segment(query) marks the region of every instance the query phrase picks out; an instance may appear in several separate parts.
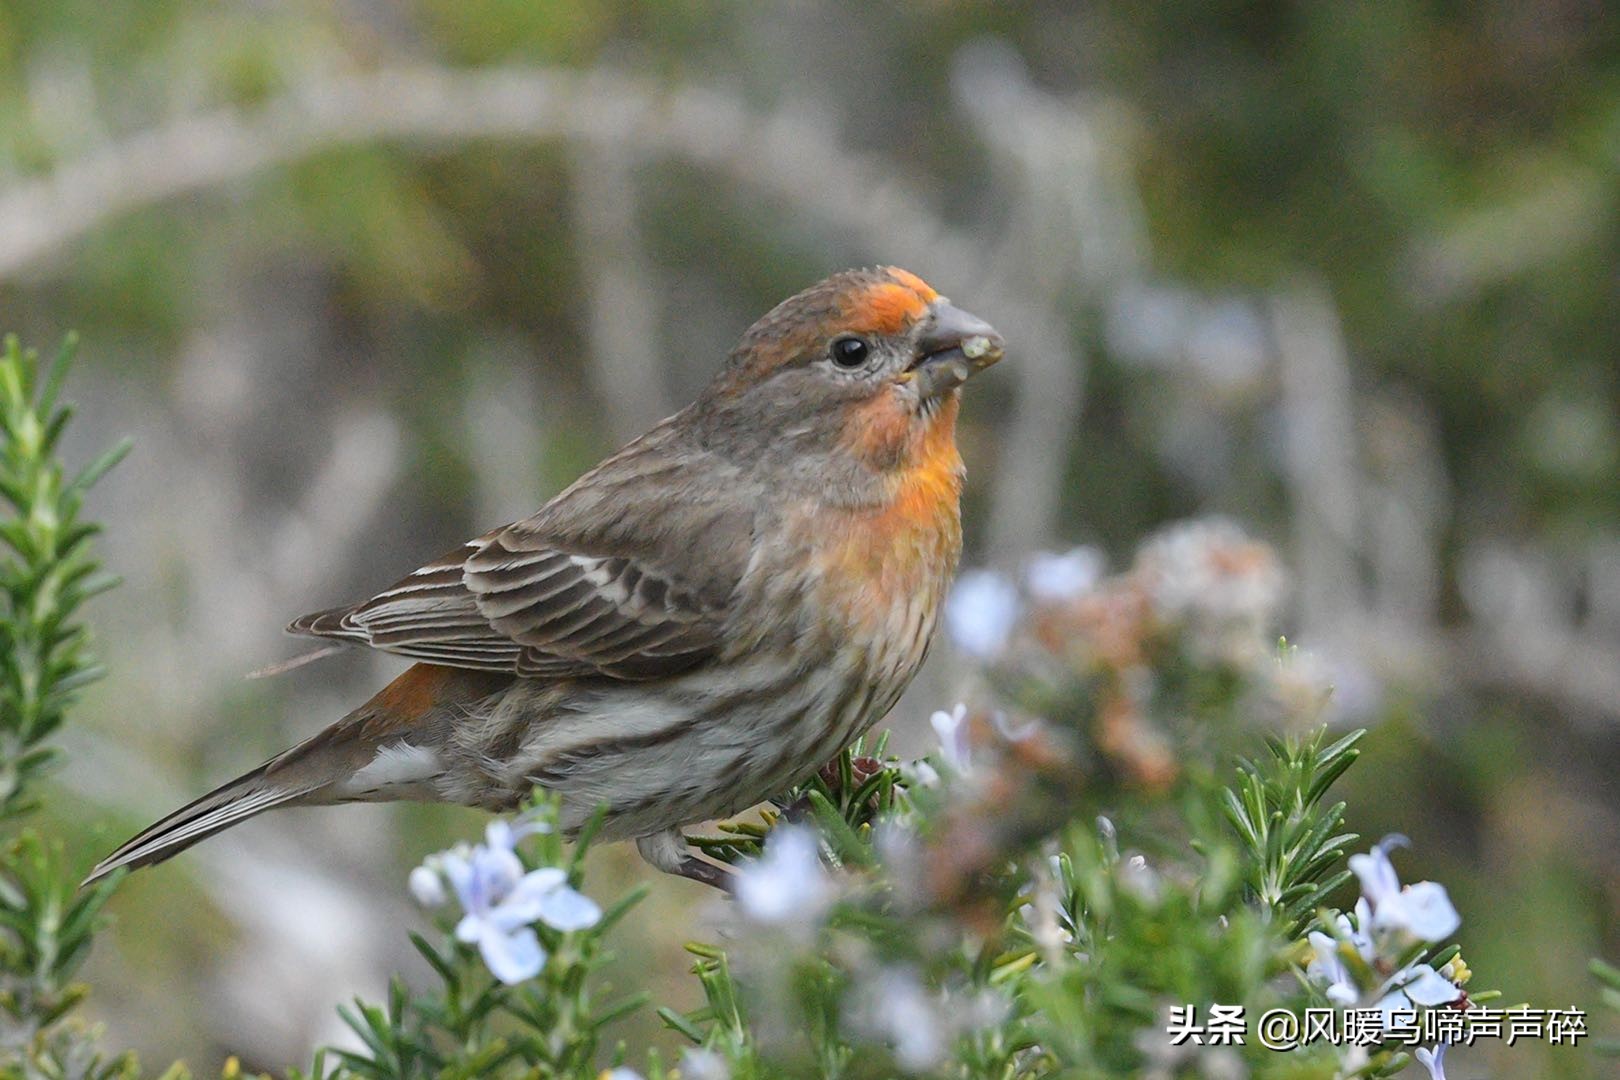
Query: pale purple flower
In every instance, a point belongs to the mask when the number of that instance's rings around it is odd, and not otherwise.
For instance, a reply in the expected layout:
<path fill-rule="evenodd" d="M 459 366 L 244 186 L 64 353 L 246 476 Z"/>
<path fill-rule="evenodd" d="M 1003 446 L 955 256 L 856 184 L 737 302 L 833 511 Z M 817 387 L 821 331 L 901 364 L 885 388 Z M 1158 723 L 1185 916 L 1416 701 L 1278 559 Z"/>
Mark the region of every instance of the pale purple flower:
<path fill-rule="evenodd" d="M 1454 982 L 1428 964 L 1408 964 L 1374 988 L 1359 986 L 1355 972 L 1388 971 L 1411 944 L 1421 941 L 1434 943 L 1453 933 L 1461 922 L 1441 886 L 1431 882 L 1402 888 L 1388 857 L 1388 849 L 1406 843 L 1405 838 L 1393 835 L 1378 843 L 1369 854 L 1352 856 L 1349 864 L 1360 880 L 1364 895 L 1356 901 L 1353 921 L 1341 912 L 1327 932 L 1313 931 L 1308 936 L 1313 955 L 1307 967 L 1306 976 L 1321 987 L 1331 1003 L 1345 1008 L 1367 1000 L 1386 1014 L 1411 1012 L 1454 1003 L 1462 993 Z M 1346 962 L 1346 945 L 1363 961 L 1354 968 Z"/>
<path fill-rule="evenodd" d="M 1117 860 L 1119 853 L 1117 827 L 1107 815 L 1098 815 L 1095 820 L 1098 837 L 1108 858 Z M 1059 872 L 1057 864 L 1053 864 L 1054 875 Z"/>
<path fill-rule="evenodd" d="M 1402 834 L 1388 834 L 1369 853 L 1350 856 L 1349 865 L 1360 881 L 1363 895 L 1375 904 L 1399 892 L 1400 882 L 1387 853 L 1390 849 L 1407 846 L 1410 842 Z"/>
<path fill-rule="evenodd" d="M 643 1075 L 633 1069 L 624 1066 L 620 1066 L 603 1072 L 601 1080 L 644 1080 Z"/>
<path fill-rule="evenodd" d="M 416 901 L 424 907 L 435 908 L 442 906 L 448 898 L 444 886 L 443 874 L 430 865 L 423 864 L 413 868 L 408 879 L 408 887 Z"/>
<path fill-rule="evenodd" d="M 1375 926 L 1388 925 L 1399 927 L 1425 942 L 1439 942 L 1450 936 L 1460 925 L 1460 918 L 1443 886 L 1430 880 L 1403 887 L 1401 891 L 1382 906 L 1375 915 Z"/>
<path fill-rule="evenodd" d="M 487 843 L 471 847 L 461 846 L 431 858 L 412 875 L 411 885 L 418 898 L 432 895 L 426 877 L 443 875 L 453 889 L 464 914 L 455 929 L 455 937 L 464 943 L 477 945 L 487 968 L 501 981 L 510 985 L 536 976 L 543 967 L 547 956 L 532 925 L 538 921 L 563 932 L 585 929 L 599 921 L 602 913 L 597 904 L 568 885 L 565 871 L 551 866 L 526 872 L 511 846 L 526 828 L 520 819 L 516 827 L 506 823 L 492 824 L 486 833 Z"/>
<path fill-rule="evenodd" d="M 1402 939 L 1433 943 L 1441 941 L 1455 932 L 1460 925 L 1460 918 L 1443 886 L 1429 880 L 1402 887 L 1388 855 L 1389 848 L 1406 844 L 1405 837 L 1393 835 L 1384 839 L 1367 854 L 1352 855 L 1347 862 L 1360 881 L 1363 893 L 1372 910 L 1371 931 L 1376 934 L 1391 933 Z"/>
<path fill-rule="evenodd" d="M 459 941 L 477 945 L 490 971 L 502 982 L 513 984 L 535 976 L 542 968 L 547 957 L 533 928 L 513 910 L 503 908 L 503 900 L 512 895 L 525 874 L 521 863 L 511 850 L 480 845 L 465 852 L 450 851 L 443 856 L 444 870 L 465 913 L 454 931 Z"/>
<path fill-rule="evenodd" d="M 901 969 L 885 969 L 856 989 L 847 1012 L 851 1023 L 862 1036 L 887 1043 L 893 1050 L 895 1062 L 903 1071 L 914 1074 L 930 1072 L 943 1061 L 953 1025 L 941 1016 L 939 996 L 931 994 L 912 971 Z"/>
<path fill-rule="evenodd" d="M 1035 734 L 1041 727 L 1041 720 L 1037 717 L 1025 716 L 1015 720 L 1011 714 L 999 709 L 991 712 L 991 727 L 1007 742 L 1018 743 Z"/>
<path fill-rule="evenodd" d="M 1431 1050 L 1425 1047 L 1416 1049 L 1414 1053 L 1415 1058 L 1427 1071 L 1431 1080 L 1446 1080 L 1443 1064 L 1443 1060 L 1448 1044 L 1443 1042 L 1438 1044 Z"/>
<path fill-rule="evenodd" d="M 1319 985 L 1323 985 L 1325 995 L 1330 1002 L 1341 1007 L 1349 1007 L 1359 999 L 1359 990 L 1339 950 L 1339 941 L 1319 931 L 1311 931 L 1307 937 L 1313 951 L 1313 956 L 1307 967 L 1307 977 Z"/>
<path fill-rule="evenodd" d="M 958 702 L 951 711 L 936 710 L 930 717 L 930 722 L 940 742 L 941 759 L 956 772 L 965 774 L 971 770 L 971 752 L 970 729 L 966 705 Z"/>
<path fill-rule="evenodd" d="M 773 830 L 767 839 L 763 856 L 739 865 L 735 883 L 735 899 L 746 916 L 759 923 L 773 925 L 797 924 L 803 926 L 813 923 L 833 900 L 835 887 L 820 860 L 820 843 L 816 833 L 809 827 L 785 824 Z"/>
<path fill-rule="evenodd" d="M 1059 603 L 1075 599 L 1089 592 L 1100 579 L 1106 566 L 1105 557 L 1097 548 L 1081 546 L 1064 553 L 1040 552 L 1031 557 L 1025 573 L 1025 585 L 1031 597 L 1040 602 Z"/>
<path fill-rule="evenodd" d="M 492 848 L 503 848 L 507 850 L 514 850 L 518 842 L 530 835 L 548 833 L 552 831 L 550 823 L 528 814 L 524 814 L 510 820 L 500 818 L 492 819 L 485 828 L 486 843 Z"/>
<path fill-rule="evenodd" d="M 928 789 L 936 787 L 940 784 L 941 779 L 937 771 L 927 761 L 919 759 L 903 763 L 900 767 L 902 778 L 909 787 Z"/>
<path fill-rule="evenodd" d="M 1372 923 L 1371 909 L 1365 897 L 1359 897 L 1353 906 L 1354 920 L 1354 928 L 1346 935 L 1346 939 L 1351 941 L 1362 957 L 1371 963 L 1377 952 L 1370 930 Z M 1346 921 L 1342 913 L 1339 917 L 1341 925 Z"/>
<path fill-rule="evenodd" d="M 873 848 L 886 870 L 897 896 L 908 903 L 917 897 L 924 874 L 923 855 L 917 832 L 912 826 L 898 816 L 891 816 L 877 822 L 872 833 Z"/>
<path fill-rule="evenodd" d="M 1387 1019 L 1391 1013 L 1418 1011 L 1419 1007 L 1434 1007 L 1452 1004 L 1461 996 L 1460 988 L 1426 964 L 1416 964 L 1403 969 L 1387 980 L 1381 990 L 1388 990 L 1377 1001 L 1374 1007 L 1382 1011 Z"/>
<path fill-rule="evenodd" d="M 1019 598 L 1017 589 L 1007 577 L 993 570 L 970 570 L 960 575 L 946 602 L 945 619 L 947 633 L 957 648 L 978 659 L 989 660 L 998 657 L 1007 646 L 1019 616 Z"/>
<path fill-rule="evenodd" d="M 713 1051 L 704 1049 L 688 1049 L 682 1054 L 679 1070 L 680 1080 L 730 1080 L 731 1072 L 727 1063 L 721 1056 Z"/>
<path fill-rule="evenodd" d="M 1120 863 L 1117 875 L 1120 886 L 1145 904 L 1156 905 L 1162 893 L 1162 884 L 1159 874 L 1148 863 L 1144 855 L 1138 854 L 1131 854 Z"/>
<path fill-rule="evenodd" d="M 1354 922 L 1342 912 L 1336 915 L 1331 934 L 1314 931 L 1307 935 L 1313 951 L 1313 958 L 1307 968 L 1307 976 L 1320 985 L 1325 985 L 1325 994 L 1333 1004 L 1348 1007 L 1360 999 L 1360 991 L 1341 950 L 1344 944 L 1348 944 L 1368 967 L 1375 963 L 1377 956 L 1373 941 L 1362 928 L 1370 924 L 1371 915 L 1365 899 L 1357 899 Z"/>

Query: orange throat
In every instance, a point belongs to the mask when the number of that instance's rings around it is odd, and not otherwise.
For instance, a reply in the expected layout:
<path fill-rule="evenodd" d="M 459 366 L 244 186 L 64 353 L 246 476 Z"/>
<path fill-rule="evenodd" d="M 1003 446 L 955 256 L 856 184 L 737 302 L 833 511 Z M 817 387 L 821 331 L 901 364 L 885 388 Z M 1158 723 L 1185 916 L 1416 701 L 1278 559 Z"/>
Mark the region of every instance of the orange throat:
<path fill-rule="evenodd" d="M 963 466 L 954 438 L 959 402 L 954 393 L 921 423 L 899 399 L 882 396 L 864 407 L 862 422 L 856 425 L 851 447 L 885 475 L 887 498 L 876 505 L 841 510 L 845 527 L 822 534 L 829 537 L 818 558 L 827 580 L 849 583 L 844 602 L 856 617 L 882 619 L 896 613 L 936 606 L 955 567 L 961 545 L 960 512 Z"/>
<path fill-rule="evenodd" d="M 912 528 L 943 524 L 941 516 L 949 518 L 953 531 L 959 527 L 959 504 L 964 475 L 964 465 L 955 442 L 955 429 L 959 403 L 958 394 L 952 393 L 918 431 L 915 421 L 908 417 L 908 445 L 902 465 L 892 480 L 893 499 L 879 520 L 896 529 Z"/>

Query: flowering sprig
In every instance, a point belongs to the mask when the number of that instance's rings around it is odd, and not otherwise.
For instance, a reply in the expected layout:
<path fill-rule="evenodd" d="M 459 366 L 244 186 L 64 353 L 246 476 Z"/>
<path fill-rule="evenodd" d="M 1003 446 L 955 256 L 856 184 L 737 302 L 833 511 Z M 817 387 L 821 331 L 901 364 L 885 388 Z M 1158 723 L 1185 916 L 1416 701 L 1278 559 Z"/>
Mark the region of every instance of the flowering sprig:
<path fill-rule="evenodd" d="M 779 824 L 813 820 L 821 829 L 834 857 L 842 852 L 861 862 L 873 826 L 879 821 L 913 812 L 911 789 L 902 776 L 917 763 L 903 763 L 887 755 L 888 732 L 860 738 L 809 779 L 774 798 L 758 817 L 721 822 L 718 835 L 688 837 L 690 843 L 708 856 L 733 865 L 762 856 L 767 838 Z"/>
<path fill-rule="evenodd" d="M 1299 679 L 1265 637 L 1281 580 L 1269 552 L 1222 523 L 1176 530 L 1150 543 L 1127 574 L 1103 579 L 1097 553 L 1085 550 L 1035 559 L 1019 584 L 990 570 L 966 577 L 946 616 L 957 649 L 984 664 L 986 701 L 933 712 L 938 751 L 919 762 L 881 762 L 848 755 L 779 804 L 787 820 L 728 826 L 726 842 L 709 850 L 739 867 L 736 929 L 725 950 L 693 945 L 708 1006 L 693 1013 L 662 1012 L 667 1024 L 723 1057 L 742 1075 L 792 1076 L 872 1068 L 898 1075 L 937 1072 L 948 1061 L 968 1075 L 1172 1074 L 1186 1058 L 1140 1021 L 1143 1007 L 1172 1000 L 1302 1008 L 1315 999 L 1303 985 L 1291 996 L 1267 979 L 1308 948 L 1308 924 L 1328 895 L 1362 871 L 1372 891 L 1365 922 L 1392 946 L 1432 927 L 1439 910 L 1428 884 L 1403 890 L 1372 855 L 1345 859 L 1355 837 L 1326 793 L 1356 758 L 1361 734 L 1266 737 L 1267 756 L 1241 764 L 1229 789 L 1196 764 L 1223 744 L 1255 736 L 1223 721 L 1262 698 L 1314 719 L 1323 693 L 1273 692 L 1283 674 Z M 1455 992 L 1467 969 L 1453 953 L 1386 966 L 1377 1000 L 1435 1000 L 1430 972 Z M 1286 1062 L 1302 1077 L 1354 1071 L 1337 1048 L 1317 1045 Z M 1166 851 L 1165 798 L 1207 809 L 1187 819 L 1190 855 Z M 984 1028 L 957 1021 L 982 994 L 1004 1006 Z M 1398 1067 L 1402 1058 L 1390 1051 L 1354 1067 L 1373 1077 Z M 1233 1071 L 1232 1049 L 1210 1049 L 1203 1070 Z M 1266 1075 L 1280 1059 L 1246 1053 L 1250 1074 Z M 1207 832 L 1223 815 L 1230 832 Z M 785 927 L 798 947 L 783 950 Z"/>
<path fill-rule="evenodd" d="M 1275 618 L 1284 593 L 1285 580 L 1273 549 L 1248 537 L 1236 523 L 1220 518 L 1176 524 L 1151 537 L 1139 551 L 1133 571 L 1160 622 L 1178 627 L 1193 653 L 1206 660 L 1242 666 L 1262 662 L 1269 653 L 1265 632 Z"/>
<path fill-rule="evenodd" d="M 981 712 L 1063 719 L 1061 726 L 1094 764 L 1092 783 L 1167 793 L 1207 761 L 1222 759 L 1239 734 L 1279 730 L 1299 733 L 1316 727 L 1331 700 L 1327 665 L 1290 647 L 1279 651 L 1269 629 L 1279 616 L 1284 578 L 1272 551 L 1223 519 L 1173 525 L 1150 538 L 1121 572 L 1107 575 L 1103 554 L 1090 547 L 1034 555 L 1019 576 L 983 568 L 963 573 L 947 602 L 943 627 L 959 655 L 977 664 L 983 673 Z M 1371 686 L 1360 698 L 1377 698 Z"/>
<path fill-rule="evenodd" d="M 640 889 L 605 911 L 579 889 L 584 854 L 589 845 L 589 827 L 570 853 L 557 832 L 556 802 L 542 797 L 516 818 L 491 821 L 480 843 L 459 845 L 429 857 L 409 875 L 409 892 L 435 915 L 442 933 L 438 943 L 413 933 L 412 942 L 439 978 L 438 988 L 414 992 L 396 980 L 386 1007 L 360 1002 L 340 1014 L 363 1043 L 363 1050 L 330 1049 L 318 1056 L 309 1076 L 322 1080 L 352 1077 L 387 1080 L 446 1075 L 475 1076 L 496 1075 L 597 1076 L 597 1051 L 604 1027 L 643 1004 L 642 993 L 598 1004 L 590 979 L 600 964 L 602 939 L 644 895 Z"/>
<path fill-rule="evenodd" d="M 1424 963 L 1425 953 L 1457 931 L 1462 923 L 1443 886 L 1429 880 L 1402 887 L 1388 853 L 1408 843 L 1404 836 L 1390 835 L 1364 854 L 1352 855 L 1348 861 L 1363 889 L 1351 915 L 1325 911 L 1317 917 L 1322 928 L 1309 932 L 1310 957 L 1305 976 L 1334 1006 L 1372 1008 L 1383 1014 L 1386 1027 L 1397 1013 L 1414 1015 L 1428 1008 L 1467 1008 L 1470 998 L 1464 987 L 1472 976 L 1455 946 Z M 1415 1057 L 1434 1080 L 1444 1080 L 1445 1043 L 1416 1050 Z"/>
<path fill-rule="evenodd" d="M 1389 857 L 1389 849 L 1407 842 L 1399 836 L 1385 838 L 1368 853 L 1350 857 L 1349 864 L 1362 882 L 1362 895 L 1355 904 L 1353 917 L 1338 912 L 1322 920 L 1331 932 L 1315 930 L 1308 934 L 1312 956 L 1306 975 L 1321 988 L 1329 1001 L 1342 1007 L 1369 1005 L 1388 1014 L 1458 1003 L 1464 999 L 1460 976 L 1467 968 L 1454 960 L 1444 974 L 1414 958 L 1413 947 L 1437 945 L 1457 931 L 1461 921 L 1442 885 L 1429 881 L 1401 887 Z"/>
<path fill-rule="evenodd" d="M 444 900 L 440 878 L 448 880 L 464 913 L 454 929 L 457 941 L 476 946 L 492 974 L 509 986 L 539 975 L 547 956 L 533 925 L 539 922 L 562 933 L 583 930 L 598 924 L 602 915 L 599 905 L 567 884 L 567 871 L 553 865 L 526 871 L 516 852 L 516 843 L 526 835 L 550 831 L 550 824 L 532 817 L 514 822 L 498 820 L 487 826 L 485 843 L 470 847 L 462 846 L 435 855 L 411 872 L 411 892 L 427 906 L 437 906 Z"/>
<path fill-rule="evenodd" d="M 1033 612 L 1037 637 L 1041 613 L 1069 609 L 1071 614 L 1094 615 L 1121 599 L 1145 618 L 1133 633 L 1173 635 L 1200 661 L 1248 668 L 1268 655 L 1266 631 L 1276 617 L 1286 582 L 1272 549 L 1250 538 L 1231 521 L 1218 518 L 1176 524 L 1158 533 L 1142 545 L 1132 566 L 1115 580 L 1105 577 L 1106 559 L 1096 547 L 1078 547 L 1063 553 L 1037 552 L 1025 565 L 1021 585 L 1011 576 L 987 568 L 963 571 L 946 602 L 945 621 L 947 635 L 962 654 L 992 663 L 1004 657 Z"/>

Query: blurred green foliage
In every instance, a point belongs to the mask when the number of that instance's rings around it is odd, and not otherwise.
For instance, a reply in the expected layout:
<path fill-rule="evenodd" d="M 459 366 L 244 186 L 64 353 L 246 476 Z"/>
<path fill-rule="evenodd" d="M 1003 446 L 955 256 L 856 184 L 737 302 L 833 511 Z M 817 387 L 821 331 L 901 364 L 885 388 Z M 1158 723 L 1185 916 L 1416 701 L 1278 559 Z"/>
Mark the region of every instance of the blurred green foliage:
<path fill-rule="evenodd" d="M 38 804 L 43 778 L 60 759 L 53 742 L 80 690 L 103 672 L 89 656 L 80 605 L 116 582 L 101 572 L 88 544 L 99 528 L 79 516 L 86 491 L 127 452 L 128 444 L 114 446 L 70 478 L 59 460 L 60 441 L 73 410 L 59 398 L 74 346 L 69 340 L 53 361 L 44 363 L 12 335 L 0 347 L 0 543 L 0 745 L 0 967 L 0 1013 L 4 1013 L 0 1074 L 10 1077 L 42 1075 L 96 1078 L 118 1074 L 131 1066 L 127 1054 L 103 1062 L 92 1034 L 72 1012 L 87 990 L 71 979 L 82 965 L 116 880 L 77 890 L 60 846 L 20 824 Z"/>

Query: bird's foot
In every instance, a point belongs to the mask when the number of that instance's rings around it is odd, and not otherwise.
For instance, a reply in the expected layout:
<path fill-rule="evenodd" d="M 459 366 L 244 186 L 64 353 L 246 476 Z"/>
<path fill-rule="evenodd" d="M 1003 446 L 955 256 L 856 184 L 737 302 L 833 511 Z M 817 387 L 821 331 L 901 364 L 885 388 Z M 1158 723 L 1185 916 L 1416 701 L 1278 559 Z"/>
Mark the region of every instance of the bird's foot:
<path fill-rule="evenodd" d="M 692 854 L 683 834 L 677 829 L 670 829 L 663 832 L 641 837 L 636 840 L 638 850 L 644 859 L 659 870 L 706 884 L 729 894 L 734 891 L 735 871 Z"/>

